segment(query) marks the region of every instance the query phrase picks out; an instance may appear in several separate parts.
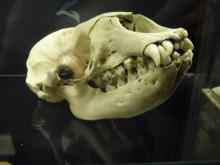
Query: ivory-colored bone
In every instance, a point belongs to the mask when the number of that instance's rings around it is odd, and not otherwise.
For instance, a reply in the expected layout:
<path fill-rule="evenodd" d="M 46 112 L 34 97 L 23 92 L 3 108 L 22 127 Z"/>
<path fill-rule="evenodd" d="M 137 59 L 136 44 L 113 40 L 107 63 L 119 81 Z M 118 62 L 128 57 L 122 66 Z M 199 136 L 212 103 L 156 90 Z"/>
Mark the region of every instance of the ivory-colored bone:
<path fill-rule="evenodd" d="M 74 27 L 60 30 L 48 35 L 41 40 L 31 49 L 27 64 L 28 69 L 26 82 L 30 88 L 37 96 L 50 102 L 57 102 L 65 98 L 69 103 L 70 109 L 75 116 L 81 119 L 91 120 L 134 117 L 155 108 L 166 100 L 172 93 L 188 70 L 192 62 L 192 54 L 193 44 L 187 37 L 187 31 L 182 28 L 173 29 L 161 26 L 148 18 L 142 15 L 129 12 L 112 12 L 99 15 Z M 58 66 L 64 66 L 70 69 L 66 69 L 62 76 L 58 73 Z M 183 54 L 173 53 L 173 49 L 181 48 L 185 51 Z M 163 46 L 165 52 L 159 51 L 158 46 Z M 103 74 L 111 72 L 112 79 L 108 79 L 110 74 Z M 97 83 L 93 86 L 89 85 L 89 82 Z M 136 59 L 132 61 L 125 62 L 129 59 Z M 121 73 L 127 69 L 127 73 Z M 132 72 L 131 67 L 135 68 Z"/>

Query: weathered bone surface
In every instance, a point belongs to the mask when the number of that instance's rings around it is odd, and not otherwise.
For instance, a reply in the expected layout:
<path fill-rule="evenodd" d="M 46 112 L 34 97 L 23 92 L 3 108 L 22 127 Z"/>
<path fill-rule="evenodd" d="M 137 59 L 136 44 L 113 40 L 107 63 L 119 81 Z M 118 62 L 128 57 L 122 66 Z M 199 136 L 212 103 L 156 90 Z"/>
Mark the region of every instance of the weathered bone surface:
<path fill-rule="evenodd" d="M 41 98 L 51 102 L 57 102 L 65 99 L 69 102 L 72 113 L 77 117 L 82 119 L 91 120 L 114 118 L 124 118 L 136 116 L 154 108 L 163 102 L 170 96 L 186 73 L 191 65 L 193 53 L 193 44 L 187 37 L 187 31 L 182 28 L 172 29 L 161 26 L 140 14 L 135 14 L 128 12 L 113 12 L 100 15 L 77 26 L 72 28 L 62 29 L 47 36 L 38 42 L 31 50 L 27 63 L 28 72 L 26 82 L 32 91 Z"/>

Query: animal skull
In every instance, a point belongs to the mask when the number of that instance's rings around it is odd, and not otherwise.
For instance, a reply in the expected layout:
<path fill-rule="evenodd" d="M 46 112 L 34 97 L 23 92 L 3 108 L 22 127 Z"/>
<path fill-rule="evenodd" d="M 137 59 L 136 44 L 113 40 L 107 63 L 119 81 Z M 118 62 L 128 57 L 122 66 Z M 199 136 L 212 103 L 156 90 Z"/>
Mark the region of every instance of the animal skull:
<path fill-rule="evenodd" d="M 128 12 L 113 12 L 103 14 L 72 28 L 62 29 L 47 36 L 37 43 L 31 50 L 27 63 L 28 72 L 26 82 L 32 91 L 41 98 L 51 102 L 57 102 L 65 99 L 69 102 L 72 113 L 77 117 L 82 119 L 91 120 L 115 118 L 124 118 L 136 116 L 154 108 L 163 102 L 170 96 L 186 73 L 191 65 L 193 53 L 193 44 L 187 37 L 187 31 L 181 28 L 172 29 L 161 26 L 140 14 L 135 14 Z"/>

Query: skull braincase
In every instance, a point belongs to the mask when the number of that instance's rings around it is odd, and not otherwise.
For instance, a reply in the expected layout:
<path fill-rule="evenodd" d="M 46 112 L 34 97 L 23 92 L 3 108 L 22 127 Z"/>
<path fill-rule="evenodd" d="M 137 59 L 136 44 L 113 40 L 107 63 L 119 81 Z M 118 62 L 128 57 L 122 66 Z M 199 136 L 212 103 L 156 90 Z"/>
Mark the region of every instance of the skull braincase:
<path fill-rule="evenodd" d="M 32 48 L 27 63 L 28 72 L 26 82 L 32 91 L 41 98 L 51 102 L 57 102 L 65 99 L 69 102 L 72 113 L 77 117 L 82 119 L 91 120 L 114 118 L 123 118 L 136 116 L 154 108 L 163 102 L 170 96 L 186 73 L 191 65 L 192 61 L 192 56 L 193 44 L 187 37 L 187 32 L 182 28 L 172 29 L 161 26 L 140 14 L 135 14 L 128 12 L 113 12 L 100 15 L 77 26 L 72 28 L 62 29 L 47 36 L 41 40 Z"/>

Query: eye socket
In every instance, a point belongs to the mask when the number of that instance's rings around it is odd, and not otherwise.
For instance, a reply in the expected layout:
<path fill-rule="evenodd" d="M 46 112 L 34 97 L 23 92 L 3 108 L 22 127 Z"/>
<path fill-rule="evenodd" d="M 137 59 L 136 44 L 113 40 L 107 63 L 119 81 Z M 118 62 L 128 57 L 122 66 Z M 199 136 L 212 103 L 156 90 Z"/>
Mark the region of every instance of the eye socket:
<path fill-rule="evenodd" d="M 73 79 L 74 78 L 74 74 L 72 70 L 67 66 L 63 65 L 59 65 L 61 66 L 58 66 L 57 71 L 58 76 L 62 79 L 65 80 L 69 79 Z"/>

